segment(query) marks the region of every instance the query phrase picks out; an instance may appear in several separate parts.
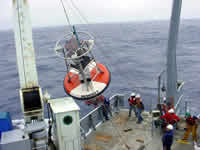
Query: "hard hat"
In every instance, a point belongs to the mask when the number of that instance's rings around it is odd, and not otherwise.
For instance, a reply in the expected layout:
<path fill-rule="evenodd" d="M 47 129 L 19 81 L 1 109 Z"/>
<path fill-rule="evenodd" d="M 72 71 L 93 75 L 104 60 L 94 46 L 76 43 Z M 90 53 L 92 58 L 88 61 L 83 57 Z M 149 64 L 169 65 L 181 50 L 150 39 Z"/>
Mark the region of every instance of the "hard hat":
<path fill-rule="evenodd" d="M 166 102 L 166 97 L 163 97 L 163 102 L 166 103 L 167 101 Z"/>
<path fill-rule="evenodd" d="M 174 113 L 174 109 L 171 108 L 168 112 L 170 113 Z"/>
<path fill-rule="evenodd" d="M 169 126 L 168 124 L 166 128 L 170 130 L 173 130 L 173 127 L 170 123 Z"/>
<path fill-rule="evenodd" d="M 137 93 L 136 98 L 140 98 L 140 94 L 138 94 Z"/>
<path fill-rule="evenodd" d="M 132 94 L 131 92 L 131 96 L 134 96 L 137 95 L 133 92 Z"/>
<path fill-rule="evenodd" d="M 190 117 L 192 115 L 188 112 L 186 112 L 185 116 L 188 117 Z"/>

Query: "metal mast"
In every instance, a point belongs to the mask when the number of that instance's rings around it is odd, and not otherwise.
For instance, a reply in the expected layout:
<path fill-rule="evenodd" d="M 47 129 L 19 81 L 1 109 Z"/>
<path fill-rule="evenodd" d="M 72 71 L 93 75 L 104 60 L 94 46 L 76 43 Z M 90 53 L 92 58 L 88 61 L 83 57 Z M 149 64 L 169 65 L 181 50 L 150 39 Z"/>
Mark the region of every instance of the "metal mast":
<path fill-rule="evenodd" d="M 31 122 L 31 120 L 43 120 L 43 106 L 41 90 L 38 83 L 38 78 L 35 60 L 35 56 L 32 37 L 32 29 L 29 12 L 28 1 L 26 0 L 13 0 L 13 8 L 15 35 L 15 40 L 16 50 L 17 60 L 18 72 L 20 84 L 20 97 L 22 109 L 25 119 L 26 122 Z"/>
<path fill-rule="evenodd" d="M 23 0 L 13 0 L 14 13 L 15 25 L 15 38 L 16 46 L 17 58 L 18 70 L 20 82 L 20 88 L 28 88 L 37 87 L 38 85 L 38 79 L 36 67 L 34 50 L 32 36 L 32 30 L 31 23 L 29 15 L 29 10 L 28 6 L 27 1 Z"/>
<path fill-rule="evenodd" d="M 177 101 L 177 74 L 176 57 L 176 47 L 178 38 L 178 34 L 180 21 L 181 8 L 182 4 L 182 0 L 173 0 L 173 5 L 171 18 L 170 25 L 168 41 L 167 58 L 167 101 L 173 103 L 171 104 L 175 104 Z"/>

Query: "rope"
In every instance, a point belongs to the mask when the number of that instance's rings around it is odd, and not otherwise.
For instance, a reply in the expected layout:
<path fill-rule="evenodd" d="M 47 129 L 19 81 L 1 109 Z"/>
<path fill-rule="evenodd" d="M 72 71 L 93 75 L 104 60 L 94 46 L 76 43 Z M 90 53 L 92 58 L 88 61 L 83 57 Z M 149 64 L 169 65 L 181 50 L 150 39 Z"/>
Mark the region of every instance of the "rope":
<path fill-rule="evenodd" d="M 73 32 L 73 30 L 72 26 L 70 22 L 70 20 L 65 7 L 63 1 L 64 0 L 60 0 L 62 6 L 65 14 L 65 16 L 67 20 L 68 24 L 69 25 L 72 32 Z"/>
<path fill-rule="evenodd" d="M 73 1 L 74 0 L 70 0 L 70 1 L 72 5 L 78 13 L 83 20 L 88 24 L 89 24 L 89 21 L 87 19 L 80 10 L 75 4 Z"/>
<path fill-rule="evenodd" d="M 83 21 L 83 24 L 85 20 L 85 22 L 88 26 L 89 27 L 88 23 L 89 25 L 89 21 L 87 19 L 76 5 L 73 1 L 74 0 L 70 0 L 72 7 L 72 8 L 76 9 L 75 10 Z M 96 60 L 94 56 L 94 54 L 93 56 L 91 52 L 91 54 L 94 59 L 96 64 Z M 99 71 L 101 69 L 97 66 L 96 66 Z M 68 0 L 66 0 L 66 1 L 67 1 Z M 80 19 L 80 21 L 81 21 L 81 20 Z M 94 38 L 95 38 L 95 37 L 94 36 Z"/>

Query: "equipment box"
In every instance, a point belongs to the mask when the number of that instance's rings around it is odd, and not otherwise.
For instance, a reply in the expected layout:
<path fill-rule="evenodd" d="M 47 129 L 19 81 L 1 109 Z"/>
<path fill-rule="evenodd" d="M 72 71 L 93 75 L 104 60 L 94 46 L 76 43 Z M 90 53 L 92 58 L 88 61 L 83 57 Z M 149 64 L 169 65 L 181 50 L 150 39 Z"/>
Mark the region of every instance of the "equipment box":
<path fill-rule="evenodd" d="M 2 132 L 3 132 L 7 131 L 12 130 L 12 123 L 11 118 L 9 112 L 0 112 L 0 140 L 1 138 Z"/>

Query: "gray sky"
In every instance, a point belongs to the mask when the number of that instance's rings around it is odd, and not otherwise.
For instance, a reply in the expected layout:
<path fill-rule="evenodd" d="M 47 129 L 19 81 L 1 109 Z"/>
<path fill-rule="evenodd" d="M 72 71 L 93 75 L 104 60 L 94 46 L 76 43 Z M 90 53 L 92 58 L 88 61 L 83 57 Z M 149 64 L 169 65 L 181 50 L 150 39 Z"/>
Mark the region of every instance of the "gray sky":
<path fill-rule="evenodd" d="M 134 21 L 157 20 L 169 19 L 171 11 L 172 0 L 73 0 L 76 5 L 81 11 L 90 23 L 101 22 L 113 22 Z M 29 0 L 31 11 L 31 17 L 33 26 L 44 26 L 61 25 L 66 24 L 66 21 L 63 10 L 61 6 L 60 0 Z M 12 0 L 0 0 L 0 29 L 7 29 L 12 27 Z M 183 0 L 182 17 L 186 19 L 193 18 L 200 18 L 200 0 Z M 82 23 L 77 15 L 72 10 L 70 5 L 65 5 L 71 9 L 67 9 L 70 16 L 71 22 L 75 24 L 78 23 Z M 62 0 L 68 3 L 65 4 L 69 4 L 70 0 Z"/>

